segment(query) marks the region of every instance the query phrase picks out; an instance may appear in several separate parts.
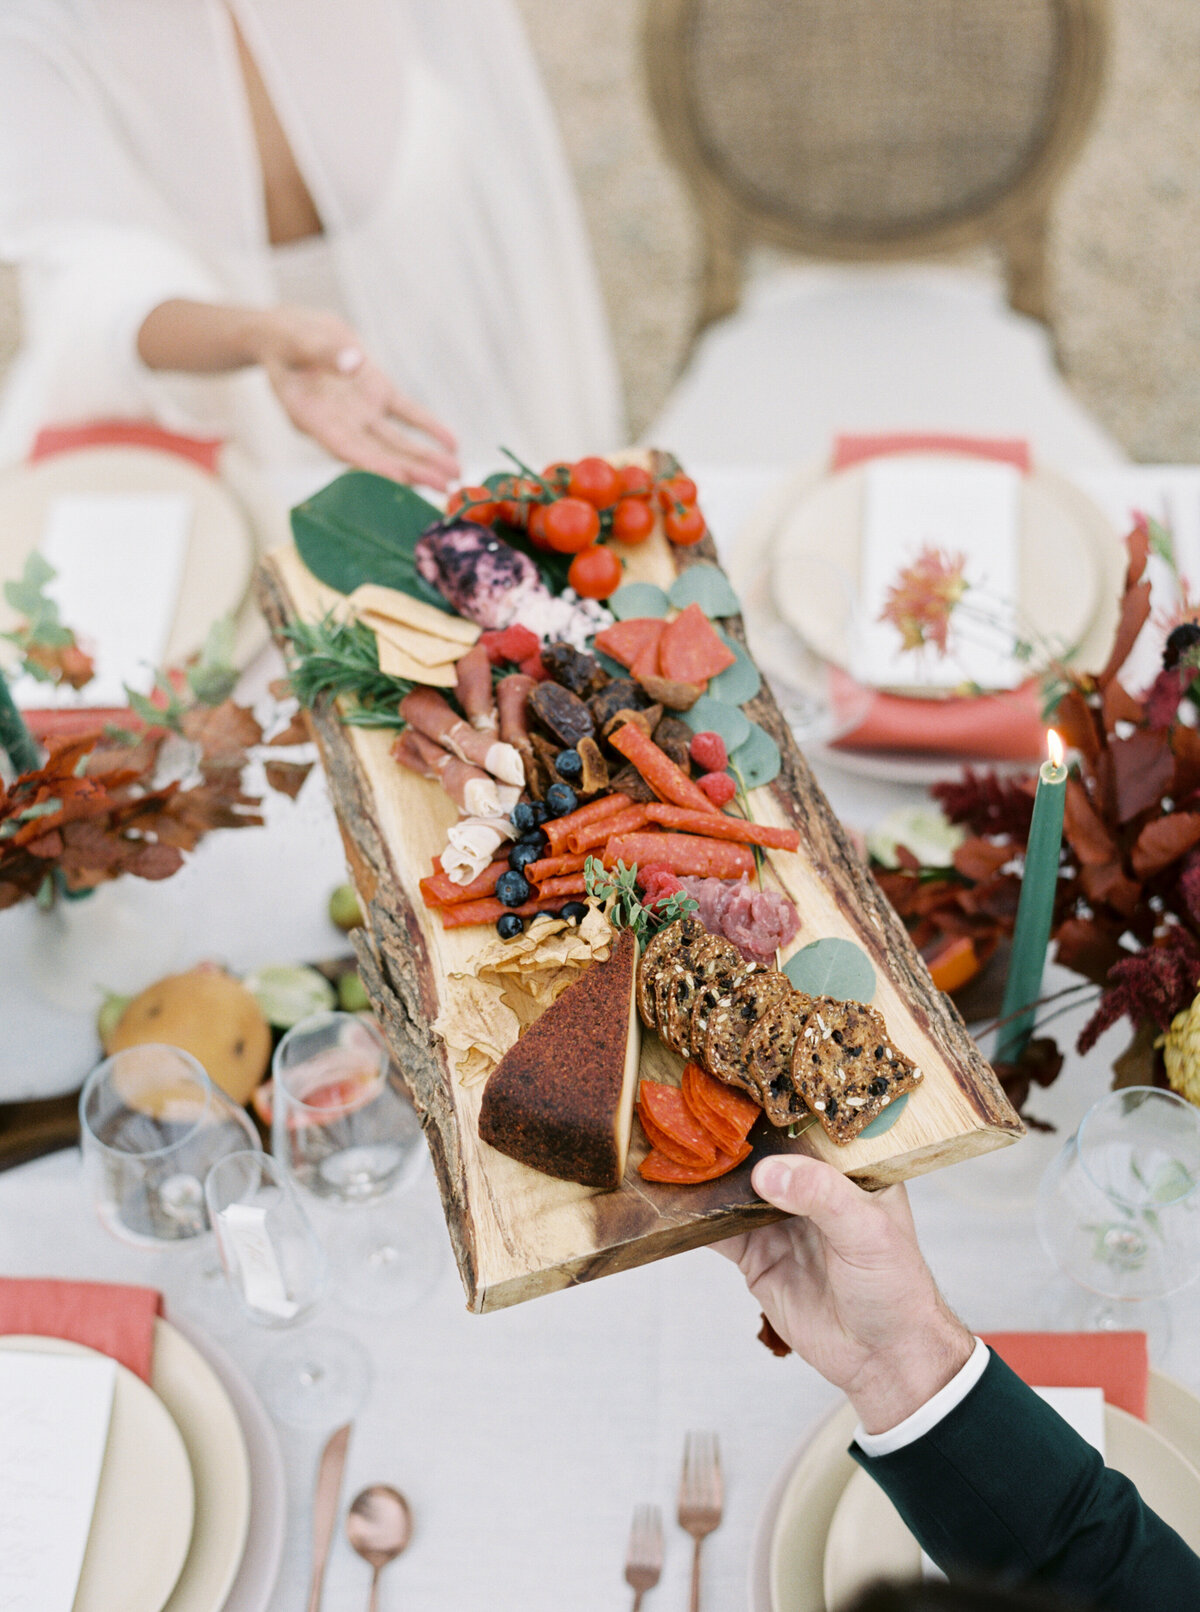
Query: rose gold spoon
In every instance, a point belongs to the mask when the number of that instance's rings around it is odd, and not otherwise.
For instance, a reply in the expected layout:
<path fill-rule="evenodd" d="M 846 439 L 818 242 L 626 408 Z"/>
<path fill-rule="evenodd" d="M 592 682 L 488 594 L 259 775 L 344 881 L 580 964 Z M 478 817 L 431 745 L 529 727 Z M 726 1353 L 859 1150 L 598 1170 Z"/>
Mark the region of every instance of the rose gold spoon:
<path fill-rule="evenodd" d="M 361 1491 L 352 1502 L 346 1521 L 346 1534 L 351 1546 L 374 1570 L 367 1612 L 377 1612 L 378 1583 L 382 1568 L 402 1553 L 411 1539 L 412 1519 L 407 1501 L 395 1488 L 377 1483 Z"/>

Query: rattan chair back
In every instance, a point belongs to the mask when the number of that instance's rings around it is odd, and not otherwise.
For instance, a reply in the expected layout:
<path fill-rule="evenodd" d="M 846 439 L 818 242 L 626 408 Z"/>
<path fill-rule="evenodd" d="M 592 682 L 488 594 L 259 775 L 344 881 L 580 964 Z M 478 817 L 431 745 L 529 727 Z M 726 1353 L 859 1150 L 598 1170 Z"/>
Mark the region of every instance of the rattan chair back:
<path fill-rule="evenodd" d="M 706 248 L 701 326 L 738 305 L 743 249 L 755 240 L 821 258 L 864 260 L 923 256 L 992 242 L 1008 256 L 1010 302 L 1021 311 L 1045 318 L 1045 223 L 1052 192 L 1081 145 L 1098 100 L 1107 38 L 1107 0 L 647 0 L 645 50 L 651 99 L 668 151 L 688 182 L 701 214 Z"/>

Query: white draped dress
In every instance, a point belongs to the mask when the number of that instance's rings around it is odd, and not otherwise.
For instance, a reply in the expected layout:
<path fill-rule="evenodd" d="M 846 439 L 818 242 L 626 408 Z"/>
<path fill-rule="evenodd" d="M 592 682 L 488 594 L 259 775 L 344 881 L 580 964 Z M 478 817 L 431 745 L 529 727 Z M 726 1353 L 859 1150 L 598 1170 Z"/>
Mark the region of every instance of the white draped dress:
<path fill-rule="evenodd" d="M 265 307 L 307 295 L 344 314 L 397 385 L 451 425 L 466 464 L 495 464 L 500 443 L 538 461 L 616 447 L 623 430 L 616 369 L 588 244 L 554 121 L 511 0 L 68 0 L 66 0 L 2 0 L 0 7 L 0 258 L 19 264 L 25 340 L 0 406 L 0 464 L 22 457 L 40 426 L 102 418 L 151 418 L 169 428 L 232 437 L 265 467 L 284 468 L 315 452 L 291 427 L 259 371 L 212 377 L 155 374 L 140 363 L 134 342 L 143 318 L 158 303 L 175 296 Z M 268 240 L 260 167 L 230 11 L 258 67 L 326 231 L 316 240 L 273 249 Z"/>

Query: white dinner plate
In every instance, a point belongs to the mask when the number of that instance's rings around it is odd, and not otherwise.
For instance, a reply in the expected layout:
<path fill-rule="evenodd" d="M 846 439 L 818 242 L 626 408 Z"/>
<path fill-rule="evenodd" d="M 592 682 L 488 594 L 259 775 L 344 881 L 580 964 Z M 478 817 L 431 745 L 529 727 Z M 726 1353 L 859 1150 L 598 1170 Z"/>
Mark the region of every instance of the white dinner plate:
<path fill-rule="evenodd" d="M 187 1558 L 193 1531 L 194 1505 L 193 1476 L 183 1438 L 168 1409 L 151 1388 L 127 1368 L 118 1363 L 107 1444 L 73 1612 L 162 1612 Z M 8 1334 L 0 1339 L 0 1349 L 44 1354 L 91 1355 L 97 1352 L 60 1339 Z"/>
<path fill-rule="evenodd" d="M 752 1612 L 827 1612 L 824 1591 L 824 1560 L 827 1537 L 842 1494 L 859 1469 L 846 1452 L 857 1421 L 851 1405 L 842 1403 L 821 1422 L 775 1480 L 759 1518 L 749 1570 L 749 1604 Z M 1148 1376 L 1147 1425 L 1167 1440 L 1192 1467 L 1200 1470 L 1200 1398 L 1171 1378 L 1153 1369 Z"/>
<path fill-rule="evenodd" d="M 921 1549 L 893 1504 L 866 1471 L 858 1468 L 848 1483 L 837 1506 L 826 1541 L 823 1577 L 826 1606 L 841 1607 L 876 1578 L 917 1578 L 921 1570 Z M 1200 1550 L 1200 1473 L 1161 1433 L 1116 1406 L 1104 1406 L 1106 1463 L 1132 1481 L 1146 1504 L 1181 1535 L 1193 1550 Z"/>
<path fill-rule="evenodd" d="M 1083 640 L 1096 613 L 1100 587 L 1108 581 L 1097 554 L 1105 543 L 1120 555 L 1117 535 L 1104 515 L 1083 492 L 1055 473 L 1037 467 L 1021 478 L 1017 553 L 1018 605 L 1021 619 L 1040 642 L 1048 642 L 1060 654 Z M 839 575 L 856 596 L 860 588 L 863 511 L 869 463 L 826 474 L 791 510 L 777 530 L 772 546 L 775 595 L 782 618 L 822 657 L 852 675 L 856 672 L 853 636 L 846 631 L 846 603 L 829 592 Z M 921 454 L 895 457 L 936 470 L 938 463 L 963 464 L 962 456 Z M 947 691 L 918 685 L 898 691 L 941 698 Z"/>

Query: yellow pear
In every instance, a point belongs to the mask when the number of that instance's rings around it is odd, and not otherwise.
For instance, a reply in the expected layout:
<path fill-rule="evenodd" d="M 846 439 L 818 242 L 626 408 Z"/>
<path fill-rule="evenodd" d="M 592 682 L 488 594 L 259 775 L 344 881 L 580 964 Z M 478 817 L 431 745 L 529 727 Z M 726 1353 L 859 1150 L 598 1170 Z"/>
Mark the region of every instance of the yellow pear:
<path fill-rule="evenodd" d="M 132 999 L 107 1039 L 106 1049 L 110 1054 L 128 1047 L 155 1042 L 182 1048 L 198 1060 L 215 1084 L 240 1105 L 245 1104 L 268 1069 L 272 1049 L 270 1029 L 253 995 L 234 977 L 210 965 L 202 965 L 187 972 L 160 979 Z"/>

